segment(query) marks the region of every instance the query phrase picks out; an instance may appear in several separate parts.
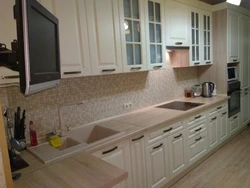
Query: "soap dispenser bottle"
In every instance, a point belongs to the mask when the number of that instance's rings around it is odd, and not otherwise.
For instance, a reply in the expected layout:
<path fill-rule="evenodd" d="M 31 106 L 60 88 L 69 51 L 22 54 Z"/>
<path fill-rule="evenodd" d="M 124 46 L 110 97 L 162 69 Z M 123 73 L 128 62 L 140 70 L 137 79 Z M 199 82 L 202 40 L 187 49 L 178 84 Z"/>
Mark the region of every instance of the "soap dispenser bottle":
<path fill-rule="evenodd" d="M 30 133 L 30 140 L 31 146 L 35 146 L 38 145 L 37 138 L 37 136 L 34 123 L 32 122 L 34 121 L 30 121 L 29 127 Z"/>

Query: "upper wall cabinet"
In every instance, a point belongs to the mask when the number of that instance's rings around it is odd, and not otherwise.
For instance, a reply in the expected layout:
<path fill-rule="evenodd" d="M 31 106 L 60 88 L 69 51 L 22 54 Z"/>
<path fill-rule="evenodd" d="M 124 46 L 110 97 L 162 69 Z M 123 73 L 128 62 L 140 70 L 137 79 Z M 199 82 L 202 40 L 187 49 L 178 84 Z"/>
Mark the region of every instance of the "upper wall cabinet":
<path fill-rule="evenodd" d="M 86 0 L 87 25 L 90 43 L 89 43 L 91 58 L 91 63 L 92 75 L 108 74 L 113 73 L 121 73 L 122 71 L 121 39 L 120 26 L 119 12 L 118 1 L 116 0 Z"/>
<path fill-rule="evenodd" d="M 145 2 L 146 18 L 146 34 L 147 54 L 148 70 L 154 70 L 164 68 L 166 68 L 166 48 L 165 44 L 164 17 L 164 0 L 148 0 L 146 4 Z"/>
<path fill-rule="evenodd" d="M 123 71 L 126 72 L 143 71 L 147 70 L 146 57 L 146 50 L 145 27 L 145 17 L 144 6 L 145 0 L 119 0 L 120 23 L 122 47 L 123 61 Z"/>
<path fill-rule="evenodd" d="M 190 31 L 189 16 L 189 6 L 170 0 L 166 0 L 165 3 L 165 11 L 166 31 L 166 46 L 185 46 L 189 47 L 190 43 L 189 36 Z"/>
<path fill-rule="evenodd" d="M 14 18 L 13 17 L 13 5 L 15 4 L 15 0 L 5 0 L 4 3 L 1 4 L 0 9 L 0 24 L 1 22 L 0 32 L 2 35 L 0 42 L 1 43 L 6 44 L 7 49 L 11 49 L 11 42 L 15 39 L 17 39 L 16 32 L 16 23 Z M 19 81 L 19 72 L 13 71 L 9 69 L 4 67 L 0 67 L 0 84 L 7 84 L 18 83 Z"/>
<path fill-rule="evenodd" d="M 73 77 L 87 75 L 91 75 L 90 63 L 89 48 L 88 44 L 89 44 L 87 33 L 86 20 L 86 8 L 84 0 L 40 0 L 40 3 L 53 13 L 59 20 L 60 49 L 61 69 L 62 77 L 66 78 L 67 77 Z"/>
<path fill-rule="evenodd" d="M 239 54 L 239 16 L 240 14 L 231 10 L 227 10 L 227 20 L 228 22 L 227 27 L 228 39 L 227 37 L 228 43 L 227 47 L 228 55 L 227 62 L 229 63 L 238 62 L 240 61 Z"/>

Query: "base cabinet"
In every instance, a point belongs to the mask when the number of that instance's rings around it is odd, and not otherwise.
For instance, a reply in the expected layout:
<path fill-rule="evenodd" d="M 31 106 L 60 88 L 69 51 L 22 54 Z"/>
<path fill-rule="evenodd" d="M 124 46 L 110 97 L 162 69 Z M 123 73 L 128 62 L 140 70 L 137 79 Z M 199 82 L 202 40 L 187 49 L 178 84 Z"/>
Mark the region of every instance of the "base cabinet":
<path fill-rule="evenodd" d="M 228 119 L 228 110 L 226 109 L 224 110 L 222 110 L 219 115 L 218 120 L 218 130 L 219 128 L 218 133 L 218 137 L 219 137 L 218 139 L 220 143 L 227 139 L 228 135 L 228 125 L 227 127 Z"/>
<path fill-rule="evenodd" d="M 241 93 L 241 114 L 240 123 L 240 127 L 242 127 L 248 123 L 249 119 L 249 92 L 247 91 L 245 91 Z"/>
<path fill-rule="evenodd" d="M 218 133 L 219 127 L 218 129 L 219 124 L 218 117 L 217 115 L 213 116 L 212 116 L 208 118 L 208 124 L 207 122 L 208 132 L 208 150 L 212 150 L 213 149 L 219 144 Z"/>
<path fill-rule="evenodd" d="M 128 179 L 121 183 L 115 186 L 115 188 L 128 188 L 132 187 L 131 167 L 130 154 L 130 152 L 129 141 L 127 140 L 116 144 L 103 149 L 91 154 L 115 166 L 128 172 Z"/>
<path fill-rule="evenodd" d="M 146 169 L 147 175 L 147 181 L 148 187 L 154 188 L 159 187 L 161 187 L 169 181 L 169 175 L 168 156 L 167 139 L 163 139 L 163 140 L 151 145 L 146 148 L 146 164 L 147 171 Z"/>
<path fill-rule="evenodd" d="M 233 135 L 239 128 L 240 119 L 239 117 L 240 115 L 238 114 L 230 118 L 229 119 L 229 124 L 228 122 L 229 128 L 228 132 L 229 130 L 229 136 Z"/>

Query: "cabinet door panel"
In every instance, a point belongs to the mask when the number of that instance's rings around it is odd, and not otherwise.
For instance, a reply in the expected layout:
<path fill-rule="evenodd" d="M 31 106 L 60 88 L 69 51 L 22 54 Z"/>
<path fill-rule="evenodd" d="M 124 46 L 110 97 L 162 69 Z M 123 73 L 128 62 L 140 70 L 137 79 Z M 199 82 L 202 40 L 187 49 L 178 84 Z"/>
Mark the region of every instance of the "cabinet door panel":
<path fill-rule="evenodd" d="M 218 144 L 218 118 L 217 116 L 213 116 L 208 118 L 208 143 L 209 149 L 211 149 L 215 148 Z"/>
<path fill-rule="evenodd" d="M 219 141 L 221 142 L 227 139 L 228 135 L 227 124 L 228 120 L 227 122 L 228 118 L 228 114 L 227 110 L 223 111 L 222 111 L 219 116 L 219 129 L 218 133 L 219 137 Z"/>
<path fill-rule="evenodd" d="M 119 21 L 118 2 L 115 0 L 105 0 L 101 1 L 95 0 L 86 0 L 87 4 L 87 17 L 89 38 L 91 42 L 90 43 L 91 64 L 92 70 L 92 74 L 98 75 L 100 74 L 115 73 L 122 72 L 121 61 L 121 47 L 120 38 L 121 36 L 119 30 L 120 23 Z"/>

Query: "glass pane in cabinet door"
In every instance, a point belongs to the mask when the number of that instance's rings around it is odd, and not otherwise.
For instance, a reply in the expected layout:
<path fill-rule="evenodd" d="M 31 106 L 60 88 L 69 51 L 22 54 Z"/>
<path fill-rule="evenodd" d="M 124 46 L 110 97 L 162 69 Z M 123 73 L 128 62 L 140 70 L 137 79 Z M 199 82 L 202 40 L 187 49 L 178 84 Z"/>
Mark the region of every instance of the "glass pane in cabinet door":
<path fill-rule="evenodd" d="M 132 42 L 133 38 L 132 40 L 132 24 L 130 20 L 125 20 L 124 26 L 125 28 L 125 32 L 126 42 Z"/>
<path fill-rule="evenodd" d="M 208 45 L 210 45 L 210 32 L 206 33 L 208 34 Z"/>
<path fill-rule="evenodd" d="M 133 57 L 133 45 L 131 44 L 126 44 L 127 59 L 127 64 L 129 65 L 133 65 L 133 60 L 134 62 Z"/>
<path fill-rule="evenodd" d="M 204 32 L 204 45 L 208 44 L 207 43 L 207 35 L 206 37 L 207 32 L 205 30 Z"/>
<path fill-rule="evenodd" d="M 192 46 L 192 61 L 195 61 L 195 46 Z"/>
<path fill-rule="evenodd" d="M 155 45 L 150 45 L 150 60 L 151 64 L 157 63 L 156 62 L 156 52 Z"/>
<path fill-rule="evenodd" d="M 149 26 L 149 31 L 150 39 L 150 43 L 154 43 L 155 41 L 155 31 L 154 24 L 150 23 Z"/>
<path fill-rule="evenodd" d="M 207 20 L 208 24 L 208 30 L 210 30 L 210 17 L 208 15 L 208 22 Z"/>
<path fill-rule="evenodd" d="M 204 50 L 204 60 L 207 60 L 207 47 L 205 45 Z"/>
<path fill-rule="evenodd" d="M 133 18 L 138 19 L 139 19 L 139 11 L 138 0 L 132 0 L 133 4 Z"/>
<path fill-rule="evenodd" d="M 206 21 L 206 16 L 204 16 L 204 30 L 206 30 L 206 24 L 207 26 Z"/>
<path fill-rule="evenodd" d="M 161 17 L 160 12 L 161 12 L 160 8 L 160 4 L 159 3 L 155 3 L 155 10 L 156 22 L 161 22 Z"/>
<path fill-rule="evenodd" d="M 153 2 L 149 1 L 148 2 L 148 11 L 149 17 L 149 21 L 154 21 L 154 9 L 153 4 L 154 6 Z"/>
<path fill-rule="evenodd" d="M 197 12 L 196 14 L 196 27 L 198 30 L 199 26 L 199 16 Z"/>
<path fill-rule="evenodd" d="M 199 58 L 199 46 L 196 46 L 196 59 L 198 62 Z"/>
<path fill-rule="evenodd" d="M 137 44 L 135 46 L 135 55 L 136 65 L 140 65 L 141 63 L 141 46 Z"/>
<path fill-rule="evenodd" d="M 157 59 L 156 57 L 157 63 L 162 63 L 162 46 L 161 45 L 157 45 Z"/>
<path fill-rule="evenodd" d="M 157 43 L 161 43 L 161 25 L 157 24 L 156 25 L 156 41 Z"/>
<path fill-rule="evenodd" d="M 208 47 L 208 60 L 212 59 L 210 57 L 210 47 Z"/>
<path fill-rule="evenodd" d="M 123 0 L 124 8 L 124 16 L 130 18 L 131 16 L 131 11 L 130 0 Z"/>
<path fill-rule="evenodd" d="M 192 29 L 192 43 L 194 46 L 195 42 L 195 31 L 196 30 Z"/>
<path fill-rule="evenodd" d="M 199 45 L 199 32 L 200 31 L 196 30 L 196 44 Z"/>
<path fill-rule="evenodd" d="M 137 21 L 132 22 L 134 23 L 134 42 L 140 42 L 140 23 Z"/>
<path fill-rule="evenodd" d="M 191 24 L 192 28 L 196 27 L 194 25 L 194 13 L 192 11 L 191 16 Z"/>

